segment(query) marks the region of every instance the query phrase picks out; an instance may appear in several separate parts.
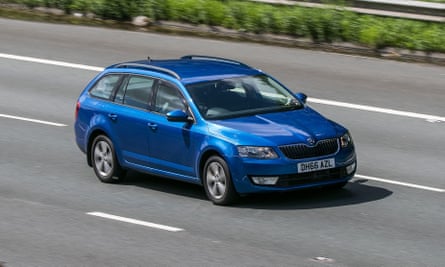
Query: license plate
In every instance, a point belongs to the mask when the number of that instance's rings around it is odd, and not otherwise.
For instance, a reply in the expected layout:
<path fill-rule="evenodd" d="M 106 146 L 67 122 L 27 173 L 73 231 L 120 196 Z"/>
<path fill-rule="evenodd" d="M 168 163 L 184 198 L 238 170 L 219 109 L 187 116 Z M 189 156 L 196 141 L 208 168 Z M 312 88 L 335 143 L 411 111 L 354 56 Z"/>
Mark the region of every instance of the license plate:
<path fill-rule="evenodd" d="M 298 166 L 298 171 L 299 173 L 303 173 L 315 171 L 328 169 L 335 168 L 335 161 L 334 157 L 329 159 L 319 160 L 307 162 L 299 163 Z"/>

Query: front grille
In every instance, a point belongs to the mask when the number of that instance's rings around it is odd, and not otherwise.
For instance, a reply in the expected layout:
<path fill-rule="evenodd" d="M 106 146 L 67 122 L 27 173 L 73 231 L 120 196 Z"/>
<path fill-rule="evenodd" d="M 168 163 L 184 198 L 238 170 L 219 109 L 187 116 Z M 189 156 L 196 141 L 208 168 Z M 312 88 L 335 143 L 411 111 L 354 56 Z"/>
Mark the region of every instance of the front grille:
<path fill-rule="evenodd" d="M 309 146 L 305 144 L 299 144 L 285 145 L 278 147 L 284 154 L 287 158 L 294 159 L 298 159 L 315 157 L 328 155 L 337 152 L 338 148 L 338 142 L 336 138 L 332 139 L 320 140 L 317 144 L 313 146 Z"/>
<path fill-rule="evenodd" d="M 280 187 L 293 186 L 304 185 L 314 183 L 323 182 L 327 182 L 337 180 L 347 176 L 346 167 L 342 167 L 336 168 L 331 169 L 305 173 L 286 175 L 280 176 L 276 186 Z"/>

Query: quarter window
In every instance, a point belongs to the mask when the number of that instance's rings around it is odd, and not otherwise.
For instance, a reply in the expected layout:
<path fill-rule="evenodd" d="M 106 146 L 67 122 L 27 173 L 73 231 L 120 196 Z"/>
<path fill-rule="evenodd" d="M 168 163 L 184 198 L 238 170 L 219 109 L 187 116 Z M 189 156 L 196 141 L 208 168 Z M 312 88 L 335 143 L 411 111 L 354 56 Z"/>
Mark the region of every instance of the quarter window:
<path fill-rule="evenodd" d="M 114 75 L 108 75 L 104 77 L 101 78 L 94 86 L 90 91 L 90 94 L 93 96 L 104 99 L 110 99 L 112 95 L 114 89 L 118 84 L 121 77 L 121 75 L 117 75 L 113 74 Z"/>

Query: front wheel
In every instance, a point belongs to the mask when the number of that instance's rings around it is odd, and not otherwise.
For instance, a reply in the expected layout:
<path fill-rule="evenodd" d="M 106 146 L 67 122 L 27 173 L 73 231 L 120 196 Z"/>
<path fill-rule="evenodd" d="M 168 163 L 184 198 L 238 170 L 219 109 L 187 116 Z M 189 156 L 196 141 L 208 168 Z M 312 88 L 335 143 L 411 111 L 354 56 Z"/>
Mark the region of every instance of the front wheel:
<path fill-rule="evenodd" d="M 99 135 L 94 139 L 91 150 L 91 158 L 94 171 L 99 180 L 105 183 L 118 183 L 124 174 L 124 172 L 118 162 L 115 154 L 114 147 L 112 142 L 107 136 L 103 135 Z"/>
<path fill-rule="evenodd" d="M 234 188 L 230 173 L 227 163 L 219 156 L 211 156 L 206 162 L 203 173 L 203 182 L 206 193 L 208 197 L 214 204 L 221 205 L 227 205 L 232 203 L 236 201 L 239 196 Z"/>

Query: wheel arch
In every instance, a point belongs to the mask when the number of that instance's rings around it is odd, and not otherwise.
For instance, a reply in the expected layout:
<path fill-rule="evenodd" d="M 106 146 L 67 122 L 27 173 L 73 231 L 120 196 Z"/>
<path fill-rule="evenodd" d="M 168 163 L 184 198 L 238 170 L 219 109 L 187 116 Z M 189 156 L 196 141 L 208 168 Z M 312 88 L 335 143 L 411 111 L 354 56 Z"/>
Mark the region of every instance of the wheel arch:
<path fill-rule="evenodd" d="M 224 159 L 224 158 L 217 150 L 213 149 L 209 149 L 203 153 L 200 159 L 198 169 L 199 178 L 201 182 L 202 185 L 203 183 L 203 175 L 204 167 L 208 159 L 213 156 L 218 156 Z"/>

